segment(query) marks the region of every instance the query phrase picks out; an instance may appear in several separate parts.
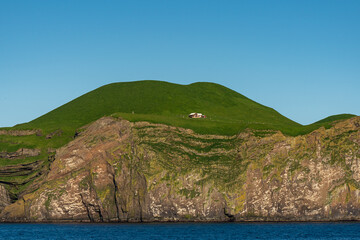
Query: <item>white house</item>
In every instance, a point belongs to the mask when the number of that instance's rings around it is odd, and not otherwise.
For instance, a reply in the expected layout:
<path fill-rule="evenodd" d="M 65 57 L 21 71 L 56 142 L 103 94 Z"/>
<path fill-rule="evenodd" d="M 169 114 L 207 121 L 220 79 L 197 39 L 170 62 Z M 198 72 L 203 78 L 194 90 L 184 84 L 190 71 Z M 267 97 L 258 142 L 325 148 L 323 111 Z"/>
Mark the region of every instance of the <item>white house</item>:
<path fill-rule="evenodd" d="M 189 116 L 189 118 L 206 118 L 206 115 L 204 115 L 201 113 L 190 113 Z"/>

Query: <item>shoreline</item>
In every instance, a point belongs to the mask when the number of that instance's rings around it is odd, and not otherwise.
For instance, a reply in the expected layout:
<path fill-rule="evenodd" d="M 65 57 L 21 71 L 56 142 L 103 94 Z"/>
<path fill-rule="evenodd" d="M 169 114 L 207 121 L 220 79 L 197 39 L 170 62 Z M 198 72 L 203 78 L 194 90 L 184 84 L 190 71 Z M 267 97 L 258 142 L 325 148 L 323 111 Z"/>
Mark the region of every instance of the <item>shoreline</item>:
<path fill-rule="evenodd" d="M 103 222 L 85 221 L 63 220 L 58 220 L 54 221 L 0 221 L 0 224 L 126 224 L 130 225 L 145 224 L 209 224 L 216 223 L 214 224 L 221 223 L 226 224 L 230 223 L 241 224 L 279 224 L 296 223 L 300 224 L 303 223 L 360 223 L 360 220 L 319 220 L 303 221 L 299 220 L 283 221 L 253 221 L 249 220 L 243 221 L 115 221 Z"/>

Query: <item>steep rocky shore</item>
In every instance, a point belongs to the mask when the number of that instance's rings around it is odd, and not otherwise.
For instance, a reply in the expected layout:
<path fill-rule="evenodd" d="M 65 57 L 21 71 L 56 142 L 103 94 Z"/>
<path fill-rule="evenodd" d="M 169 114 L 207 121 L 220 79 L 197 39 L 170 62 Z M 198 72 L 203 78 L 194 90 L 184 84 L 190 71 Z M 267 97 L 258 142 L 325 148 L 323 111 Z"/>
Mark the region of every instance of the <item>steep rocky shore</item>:
<path fill-rule="evenodd" d="M 10 203 L 10 198 L 6 189 L 3 185 L 0 185 L 0 212 L 8 205 L 10 205 L 11 201 Z"/>
<path fill-rule="evenodd" d="M 56 151 L 55 160 L 51 163 L 49 173 L 30 188 L 35 190 L 22 196 L 15 202 L 11 204 L 5 188 L 0 185 L 0 220 L 8 222 L 17 221 L 41 222 L 46 221 L 142 222 L 157 221 L 307 221 L 360 220 L 360 116 L 337 123 L 330 129 L 321 128 L 307 135 L 292 137 L 285 136 L 279 132 L 255 131 L 247 131 L 233 137 L 210 135 L 199 135 L 190 130 L 145 122 L 131 123 L 125 120 L 105 117 L 84 128 L 73 141 Z"/>

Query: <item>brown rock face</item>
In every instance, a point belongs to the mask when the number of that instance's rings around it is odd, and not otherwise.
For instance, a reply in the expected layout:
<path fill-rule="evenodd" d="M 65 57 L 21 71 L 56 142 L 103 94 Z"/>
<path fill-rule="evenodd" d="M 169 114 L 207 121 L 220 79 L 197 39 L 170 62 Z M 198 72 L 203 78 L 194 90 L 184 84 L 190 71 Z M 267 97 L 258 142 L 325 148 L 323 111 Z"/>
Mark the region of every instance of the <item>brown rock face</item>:
<path fill-rule="evenodd" d="M 38 149 L 33 149 L 21 148 L 15 152 L 0 152 L 0 158 L 13 159 L 28 157 L 37 156 L 42 152 Z"/>
<path fill-rule="evenodd" d="M 6 206 L 10 205 L 10 198 L 7 191 L 3 185 L 0 185 L 0 213 Z"/>
<path fill-rule="evenodd" d="M 152 221 L 241 221 L 262 220 L 267 221 L 344 220 L 360 220 L 360 118 L 358 117 L 339 123 L 329 130 L 319 129 L 307 135 L 295 137 L 287 137 L 279 133 L 258 137 L 250 131 L 232 137 L 194 134 L 192 131 L 163 125 L 140 122 L 136 123 L 105 117 L 90 125 L 71 142 L 57 151 L 46 180 L 37 190 L 24 196 L 13 204 L 6 207 L 0 214 L 1 221 L 80 221 L 113 222 L 124 221 L 129 222 Z"/>
<path fill-rule="evenodd" d="M 41 136 L 42 134 L 41 130 L 0 130 L 0 135 L 6 135 L 17 136 L 21 136 L 36 135 Z"/>

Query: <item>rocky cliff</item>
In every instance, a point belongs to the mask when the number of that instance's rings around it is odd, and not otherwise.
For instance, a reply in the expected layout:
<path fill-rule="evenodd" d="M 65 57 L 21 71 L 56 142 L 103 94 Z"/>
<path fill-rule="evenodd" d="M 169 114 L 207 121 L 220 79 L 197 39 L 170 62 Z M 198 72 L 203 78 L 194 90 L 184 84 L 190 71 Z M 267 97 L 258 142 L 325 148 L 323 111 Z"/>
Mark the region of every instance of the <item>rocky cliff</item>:
<path fill-rule="evenodd" d="M 360 116 L 336 124 L 330 129 L 321 128 L 307 135 L 292 137 L 285 136 L 279 132 L 257 131 L 246 131 L 236 136 L 199 135 L 190 130 L 163 125 L 143 122 L 131 123 L 125 120 L 105 117 L 83 128 L 74 140 L 58 150 L 46 176 L 36 182 L 36 186 L 29 186 L 30 191 L 11 205 L 4 189 L 0 184 L 0 220 L 5 221 L 88 221 L 103 222 L 191 221 L 289 221 L 326 220 L 360 220 Z"/>
<path fill-rule="evenodd" d="M 6 206 L 10 205 L 11 201 L 10 203 L 10 198 L 8 193 L 6 189 L 3 185 L 0 185 L 0 213 Z"/>

